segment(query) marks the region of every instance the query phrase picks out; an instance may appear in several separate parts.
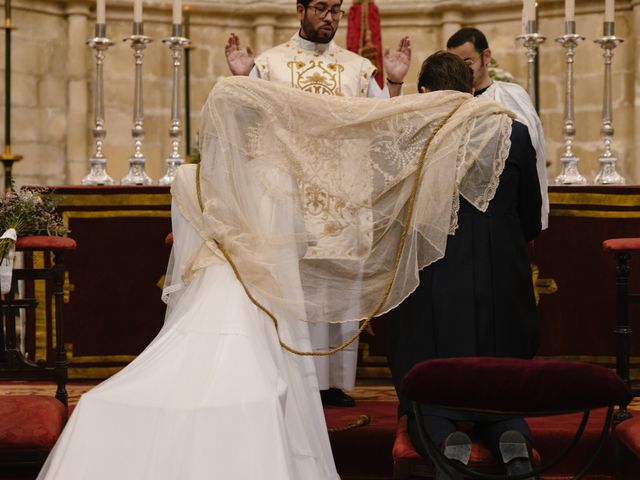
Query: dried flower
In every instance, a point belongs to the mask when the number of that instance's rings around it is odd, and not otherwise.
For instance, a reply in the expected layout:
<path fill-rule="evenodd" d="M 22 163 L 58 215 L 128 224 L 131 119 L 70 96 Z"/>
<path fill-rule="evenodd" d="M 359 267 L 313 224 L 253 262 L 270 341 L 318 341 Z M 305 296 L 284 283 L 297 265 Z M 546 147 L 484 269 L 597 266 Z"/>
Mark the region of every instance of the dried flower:
<path fill-rule="evenodd" d="M 18 191 L 9 191 L 0 200 L 0 233 L 12 228 L 16 230 L 18 237 L 28 235 L 46 235 L 61 236 L 69 232 L 64 224 L 60 215 L 56 212 L 57 202 L 51 195 L 51 191 L 46 188 L 23 188 Z M 13 242 L 9 239 L 1 239 L 0 244 L 0 261 L 6 256 Z"/>

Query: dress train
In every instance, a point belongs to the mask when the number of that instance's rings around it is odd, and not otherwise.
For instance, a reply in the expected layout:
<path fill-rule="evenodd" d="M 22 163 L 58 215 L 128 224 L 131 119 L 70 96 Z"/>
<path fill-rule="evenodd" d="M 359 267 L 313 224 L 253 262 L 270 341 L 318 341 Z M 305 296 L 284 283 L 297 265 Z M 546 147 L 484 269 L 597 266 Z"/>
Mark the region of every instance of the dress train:
<path fill-rule="evenodd" d="M 82 396 L 62 435 L 45 463 L 37 480 L 198 480 L 211 479 L 338 480 L 332 456 L 312 358 L 293 355 L 281 349 L 272 321 L 252 304 L 227 263 L 216 263 L 200 271 L 191 283 L 178 293 L 181 297 L 169 308 L 164 327 L 150 345 L 123 370 Z M 280 321 L 280 335 L 301 349 L 310 349 L 308 324 L 298 321 Z M 188 252 L 200 241 L 195 230 L 173 207 L 174 239 Z"/>

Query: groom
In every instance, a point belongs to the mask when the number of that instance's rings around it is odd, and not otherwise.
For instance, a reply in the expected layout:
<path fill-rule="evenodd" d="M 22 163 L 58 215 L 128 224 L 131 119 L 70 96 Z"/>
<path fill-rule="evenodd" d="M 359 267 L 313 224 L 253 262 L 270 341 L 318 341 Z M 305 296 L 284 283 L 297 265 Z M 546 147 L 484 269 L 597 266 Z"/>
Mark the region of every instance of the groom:
<path fill-rule="evenodd" d="M 541 196 L 536 169 L 536 155 L 526 127 L 517 121 L 512 121 L 511 146 L 496 191 L 484 213 L 460 196 L 457 231 L 448 237 L 444 257 L 420 271 L 420 283 L 417 289 L 390 314 L 388 360 L 400 402 L 400 414 L 406 414 L 409 435 L 417 451 L 426 456 L 417 429 L 417 420 L 410 402 L 402 393 L 400 386 L 405 374 L 418 362 L 434 358 L 461 357 L 511 357 L 530 358 L 536 353 L 538 342 L 538 322 L 529 262 L 527 242 L 537 236 L 541 228 Z M 524 419 L 517 417 L 509 418 L 493 415 L 474 415 L 437 408 L 422 406 L 421 420 L 431 438 L 448 457 L 467 463 L 471 449 L 471 442 L 464 432 L 457 431 L 459 422 L 473 422 L 475 436 L 490 449 L 496 458 L 502 457 L 509 475 L 525 474 L 531 472 L 529 453 L 531 433 Z M 424 62 L 419 76 L 418 88 L 421 93 L 450 89 L 472 94 L 472 72 L 462 59 L 452 53 L 436 52 Z M 436 480 L 462 480 L 462 473 L 449 467 L 448 471 L 436 470 Z M 504 452 L 515 443 L 518 449 L 515 458 Z"/>

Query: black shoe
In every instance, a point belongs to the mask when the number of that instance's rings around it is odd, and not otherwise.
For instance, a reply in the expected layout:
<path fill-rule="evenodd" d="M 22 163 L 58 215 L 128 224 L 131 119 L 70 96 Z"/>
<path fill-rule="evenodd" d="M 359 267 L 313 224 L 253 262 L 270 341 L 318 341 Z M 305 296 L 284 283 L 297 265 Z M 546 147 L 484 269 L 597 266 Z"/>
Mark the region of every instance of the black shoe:
<path fill-rule="evenodd" d="M 503 462 L 505 463 L 506 471 L 509 476 L 523 475 L 533 471 L 529 453 L 529 446 L 524 436 L 519 432 L 515 430 L 509 430 L 502 434 L 499 441 L 499 447 Z M 535 480 L 536 476 L 526 477 L 526 480 Z"/>
<path fill-rule="evenodd" d="M 355 400 L 350 396 L 345 393 L 341 390 L 337 388 L 330 388 L 327 390 L 322 390 L 320 391 L 322 403 L 325 406 L 350 407 L 354 407 L 356 404 Z"/>
<path fill-rule="evenodd" d="M 444 456 L 453 461 L 457 461 L 464 465 L 467 465 L 470 457 L 472 445 L 471 440 L 468 435 L 462 432 L 456 431 L 447 436 L 443 444 L 443 452 Z M 449 465 L 444 465 L 444 470 L 436 466 L 434 480 L 463 480 L 464 475 L 453 467 Z"/>

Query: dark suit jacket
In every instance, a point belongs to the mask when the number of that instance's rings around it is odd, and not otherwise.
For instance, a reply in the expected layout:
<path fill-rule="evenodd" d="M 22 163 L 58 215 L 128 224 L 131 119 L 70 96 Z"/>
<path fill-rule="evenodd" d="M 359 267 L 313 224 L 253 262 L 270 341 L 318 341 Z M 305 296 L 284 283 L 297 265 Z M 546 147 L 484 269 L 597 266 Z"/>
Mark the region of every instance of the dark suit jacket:
<path fill-rule="evenodd" d="M 459 226 L 454 235 L 448 238 L 445 257 L 420 271 L 420 284 L 416 291 L 388 315 L 388 360 L 397 389 L 403 377 L 416 362 L 432 358 L 475 356 L 502 356 L 528 358 L 534 355 L 538 346 L 538 324 L 527 241 L 533 239 L 541 230 L 541 197 L 536 167 L 536 156 L 526 126 L 514 121 L 511 136 L 512 145 L 495 195 L 485 213 L 481 212 L 461 198 L 458 220 Z"/>

